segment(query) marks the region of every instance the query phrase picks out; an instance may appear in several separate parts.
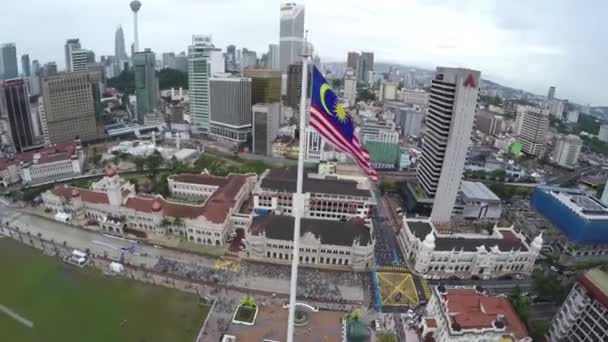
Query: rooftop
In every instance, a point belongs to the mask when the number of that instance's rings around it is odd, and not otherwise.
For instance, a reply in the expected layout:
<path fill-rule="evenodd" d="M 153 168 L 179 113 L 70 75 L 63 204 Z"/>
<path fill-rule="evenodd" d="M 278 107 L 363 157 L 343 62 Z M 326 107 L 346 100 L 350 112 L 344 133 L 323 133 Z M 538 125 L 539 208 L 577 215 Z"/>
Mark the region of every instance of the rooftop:
<path fill-rule="evenodd" d="M 486 185 L 481 182 L 461 181 L 461 192 L 468 200 L 475 201 L 496 202 L 500 203 L 501 199 L 492 192 Z"/>
<path fill-rule="evenodd" d="M 492 236 L 484 237 L 480 237 L 480 234 L 475 234 L 459 233 L 452 236 L 436 233 L 431 222 L 427 220 L 408 220 L 407 225 L 414 236 L 423 242 L 428 234 L 434 231 L 435 241 L 435 250 L 440 251 L 463 250 L 461 251 L 473 252 L 477 251 L 477 247 L 484 246 L 489 248 L 496 246 L 502 251 L 518 250 L 527 251 L 527 248 L 523 241 L 510 229 L 503 229 L 497 230 L 501 237 Z"/>
<path fill-rule="evenodd" d="M 579 274 L 577 277 L 577 281 L 588 291 L 589 295 L 601 303 L 608 308 L 608 273 L 600 268 L 596 268 L 588 271 L 583 274 Z"/>
<path fill-rule="evenodd" d="M 332 194 L 365 197 L 372 197 L 369 190 L 358 189 L 356 181 L 332 179 L 315 179 L 305 176 L 303 186 L 304 192 Z M 279 191 L 294 193 L 296 190 L 297 171 L 285 168 L 276 168 L 271 170 L 261 182 L 261 188 Z"/>
<path fill-rule="evenodd" d="M 543 191 L 549 194 L 558 200 L 564 205 L 577 214 L 592 219 L 608 219 L 608 207 L 595 197 L 590 195 L 583 191 L 577 189 L 563 188 L 544 186 L 537 187 L 537 191 Z"/>
<path fill-rule="evenodd" d="M 494 324 L 502 315 L 505 328 L 505 333 L 511 333 L 519 340 L 528 336 L 528 332 L 524 323 L 520 320 L 515 311 L 508 298 L 503 296 L 490 296 L 478 293 L 475 289 L 469 288 L 453 288 L 447 289 L 445 293 L 440 293 L 442 301 L 446 302 L 447 310 L 446 314 L 449 316 L 453 325 L 458 324 L 462 330 L 471 329 L 484 329 L 495 328 Z"/>
<path fill-rule="evenodd" d="M 11 165 L 19 164 L 22 162 L 27 163 L 44 164 L 72 159 L 72 158 L 75 153 L 76 149 L 80 146 L 78 142 L 74 140 L 70 140 L 59 144 L 54 144 L 48 145 L 40 149 L 24 152 L 16 155 L 13 159 L 0 161 L 0 170 L 4 170 Z"/>
<path fill-rule="evenodd" d="M 324 244 L 342 246 L 352 246 L 355 240 L 359 241 L 360 245 L 365 246 L 371 244 L 371 236 L 370 229 L 362 222 L 355 219 L 347 222 L 304 218 L 301 222 L 301 237 L 310 232 Z M 267 238 L 288 241 L 293 241 L 294 229 L 294 218 L 290 216 L 268 215 L 254 217 L 249 229 L 252 235 L 259 235 L 264 231 Z"/>

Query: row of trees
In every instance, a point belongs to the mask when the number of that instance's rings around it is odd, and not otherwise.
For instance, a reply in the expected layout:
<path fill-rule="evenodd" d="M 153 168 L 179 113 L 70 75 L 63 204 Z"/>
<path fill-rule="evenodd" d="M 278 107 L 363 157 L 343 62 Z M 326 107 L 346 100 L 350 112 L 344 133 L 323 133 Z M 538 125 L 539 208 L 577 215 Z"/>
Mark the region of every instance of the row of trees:
<path fill-rule="evenodd" d="M 169 68 L 165 68 L 157 72 L 159 83 L 159 88 L 162 89 L 177 88 L 181 87 L 188 90 L 188 75 L 185 73 L 179 70 Z M 107 80 L 107 85 L 116 89 L 121 92 L 128 94 L 134 94 L 135 86 L 134 80 L 135 76 L 133 71 L 129 70 L 125 70 L 115 77 Z"/>

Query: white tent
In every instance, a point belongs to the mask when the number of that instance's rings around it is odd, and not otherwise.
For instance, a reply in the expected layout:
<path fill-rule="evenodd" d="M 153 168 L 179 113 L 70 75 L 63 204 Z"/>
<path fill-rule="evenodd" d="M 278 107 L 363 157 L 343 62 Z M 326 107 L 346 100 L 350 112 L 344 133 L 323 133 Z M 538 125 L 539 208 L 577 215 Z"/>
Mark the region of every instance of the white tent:
<path fill-rule="evenodd" d="M 121 273 L 124 271 L 124 267 L 122 264 L 114 262 L 111 262 L 110 265 L 110 270 L 116 273 Z"/>
<path fill-rule="evenodd" d="M 54 217 L 55 220 L 60 222 L 65 223 L 69 220 L 71 219 L 71 214 L 65 213 L 60 211 L 56 213 Z"/>

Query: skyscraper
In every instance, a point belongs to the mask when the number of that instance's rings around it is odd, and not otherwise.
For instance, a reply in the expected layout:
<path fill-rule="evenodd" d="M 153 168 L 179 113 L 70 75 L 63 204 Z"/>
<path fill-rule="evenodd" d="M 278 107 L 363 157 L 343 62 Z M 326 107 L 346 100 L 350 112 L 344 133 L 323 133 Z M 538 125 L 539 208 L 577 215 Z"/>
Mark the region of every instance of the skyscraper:
<path fill-rule="evenodd" d="M 352 52 L 348 52 L 347 59 L 347 68 L 349 68 L 353 70 L 354 71 L 356 71 L 357 67 L 358 67 L 360 58 L 360 54 L 358 52 L 354 52 L 350 51 Z"/>
<path fill-rule="evenodd" d="M 192 132 L 195 135 L 205 135 L 209 134 L 209 79 L 211 76 L 211 55 L 214 48 L 210 41 L 202 40 L 193 35 L 193 45 L 189 46 L 188 61 L 188 75 Z"/>
<path fill-rule="evenodd" d="M 269 69 L 276 70 L 280 70 L 279 45 L 275 44 L 269 44 L 269 49 L 267 55 L 266 63 L 265 67 Z"/>
<path fill-rule="evenodd" d="M 162 63 L 161 68 L 169 68 L 174 69 L 176 68 L 176 64 L 175 53 L 173 52 L 169 52 L 167 53 L 163 53 L 162 56 Z"/>
<path fill-rule="evenodd" d="M 119 26 L 116 31 L 115 34 L 115 58 L 120 62 L 122 62 L 128 60 L 128 56 L 126 50 L 125 40 L 124 36 L 124 32 L 121 26 Z"/>
<path fill-rule="evenodd" d="M 303 5 L 298 5 L 294 3 L 281 4 L 280 11 L 280 46 L 279 50 L 280 64 L 280 69 L 283 73 L 287 72 L 288 66 L 300 60 L 300 56 L 303 45 L 304 35 L 304 22 L 305 10 Z"/>
<path fill-rule="evenodd" d="M 277 102 L 272 103 L 259 103 L 252 106 L 251 110 L 253 117 L 253 134 L 252 145 L 253 153 L 265 156 L 272 156 L 272 143 L 279 133 L 279 118 L 281 115 L 281 105 Z"/>
<path fill-rule="evenodd" d="M 261 103 L 265 103 L 280 102 L 281 98 L 281 73 L 278 71 L 266 69 L 245 69 L 242 76 L 251 78 L 252 86 L 252 104 Z"/>
<path fill-rule="evenodd" d="M 87 67 L 90 63 L 94 63 L 94 53 L 90 50 L 79 48 L 70 48 L 69 62 L 70 68 L 70 72 L 86 71 Z"/>
<path fill-rule="evenodd" d="M 238 77 L 213 77 L 209 79 L 210 98 L 212 99 L 210 103 L 210 135 L 216 139 L 223 141 L 237 143 L 247 142 L 247 137 L 251 134 L 252 117 L 251 112 L 252 108 L 251 103 L 251 79 Z"/>
<path fill-rule="evenodd" d="M 479 88 L 480 71 L 466 69 L 437 67 L 435 76 L 432 81 L 429 111 L 426 120 L 426 128 L 422 153 L 417 171 L 417 179 L 428 196 L 434 198 L 433 208 L 431 214 L 431 219 L 439 224 L 449 222 L 458 192 L 471 138 L 471 134 L 475 118 Z"/>
<path fill-rule="evenodd" d="M 550 86 L 548 91 L 548 95 L 547 96 L 548 100 L 552 100 L 556 97 L 555 96 L 556 87 L 552 86 Z"/>
<path fill-rule="evenodd" d="M 58 74 L 58 70 L 56 62 L 49 62 L 45 64 L 42 70 L 42 77 L 45 77 L 54 76 Z"/>
<path fill-rule="evenodd" d="M 287 88 L 286 105 L 296 110 L 299 108 L 301 95 L 302 79 L 302 63 L 296 63 L 288 66 L 287 73 Z"/>
<path fill-rule="evenodd" d="M 34 135 L 30 110 L 29 97 L 26 82 L 22 79 L 13 79 L 5 81 L 0 81 L 0 116 L 7 117 L 10 124 L 10 128 L 14 146 L 17 152 L 22 152 L 28 148 L 35 146 Z"/>
<path fill-rule="evenodd" d="M 21 56 L 22 73 L 24 77 L 30 77 L 31 75 L 30 63 L 30 59 L 28 54 L 25 54 Z"/>
<path fill-rule="evenodd" d="M 188 73 L 188 57 L 185 52 L 180 52 L 179 54 L 175 56 L 175 67 L 176 69 L 185 73 Z"/>
<path fill-rule="evenodd" d="M 46 77 L 43 82 L 44 118 L 41 117 L 43 131 L 48 130 L 48 136 L 51 143 L 59 143 L 79 137 L 83 141 L 93 140 L 99 138 L 102 132 L 99 122 L 102 110 L 100 103 L 101 93 L 101 74 L 97 72 L 72 72 Z"/>
<path fill-rule="evenodd" d="M 522 151 L 531 156 L 539 156 L 544 152 L 545 148 L 544 140 L 550 123 L 548 110 L 530 106 L 518 106 L 517 109 L 514 132 L 518 137 L 523 146 Z"/>
<path fill-rule="evenodd" d="M 370 71 L 374 70 L 374 52 L 362 52 L 359 59 L 359 63 L 357 67 L 357 77 L 360 82 L 371 82 L 370 75 Z"/>
<path fill-rule="evenodd" d="M 576 167 L 578 160 L 583 144 L 582 139 L 575 135 L 571 134 L 559 137 L 556 141 L 555 147 L 553 151 L 552 158 L 556 164 L 565 168 L 572 169 Z"/>
<path fill-rule="evenodd" d="M 241 70 L 243 70 L 250 67 L 256 67 L 257 65 L 257 55 L 255 51 L 249 50 L 247 48 L 243 48 L 241 51 Z"/>
<path fill-rule="evenodd" d="M 236 46 L 234 45 L 228 45 L 226 49 L 225 62 L 225 69 L 229 72 L 237 71 L 238 69 L 236 61 L 237 60 L 236 51 Z"/>
<path fill-rule="evenodd" d="M 146 49 L 142 52 L 136 52 L 133 57 L 134 70 L 135 76 L 135 92 L 137 105 L 136 108 L 138 121 L 143 125 L 146 114 L 154 113 L 157 107 L 159 99 L 159 87 L 158 80 L 156 75 L 155 66 L 156 61 L 154 52 L 149 49 Z"/>
<path fill-rule="evenodd" d="M 17 58 L 16 47 L 14 43 L 6 43 L 1 45 L 0 46 L 0 79 L 10 79 L 18 77 L 18 67 Z"/>
<path fill-rule="evenodd" d="M 66 71 L 70 72 L 73 71 L 71 63 L 72 63 L 72 51 L 75 50 L 81 49 L 81 45 L 79 39 L 77 38 L 74 38 L 66 40 L 65 47 L 64 45 Z"/>

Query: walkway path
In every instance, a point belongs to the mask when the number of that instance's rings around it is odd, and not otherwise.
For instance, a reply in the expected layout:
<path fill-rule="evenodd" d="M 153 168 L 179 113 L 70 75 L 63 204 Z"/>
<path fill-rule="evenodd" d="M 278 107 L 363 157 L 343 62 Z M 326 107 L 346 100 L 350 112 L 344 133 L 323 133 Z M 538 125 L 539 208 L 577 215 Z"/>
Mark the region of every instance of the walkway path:
<path fill-rule="evenodd" d="M 24 318 L 10 309 L 5 306 L 1 304 L 0 305 L 0 312 L 4 312 L 3 313 L 29 328 L 33 328 L 34 324 L 34 323 Z"/>

